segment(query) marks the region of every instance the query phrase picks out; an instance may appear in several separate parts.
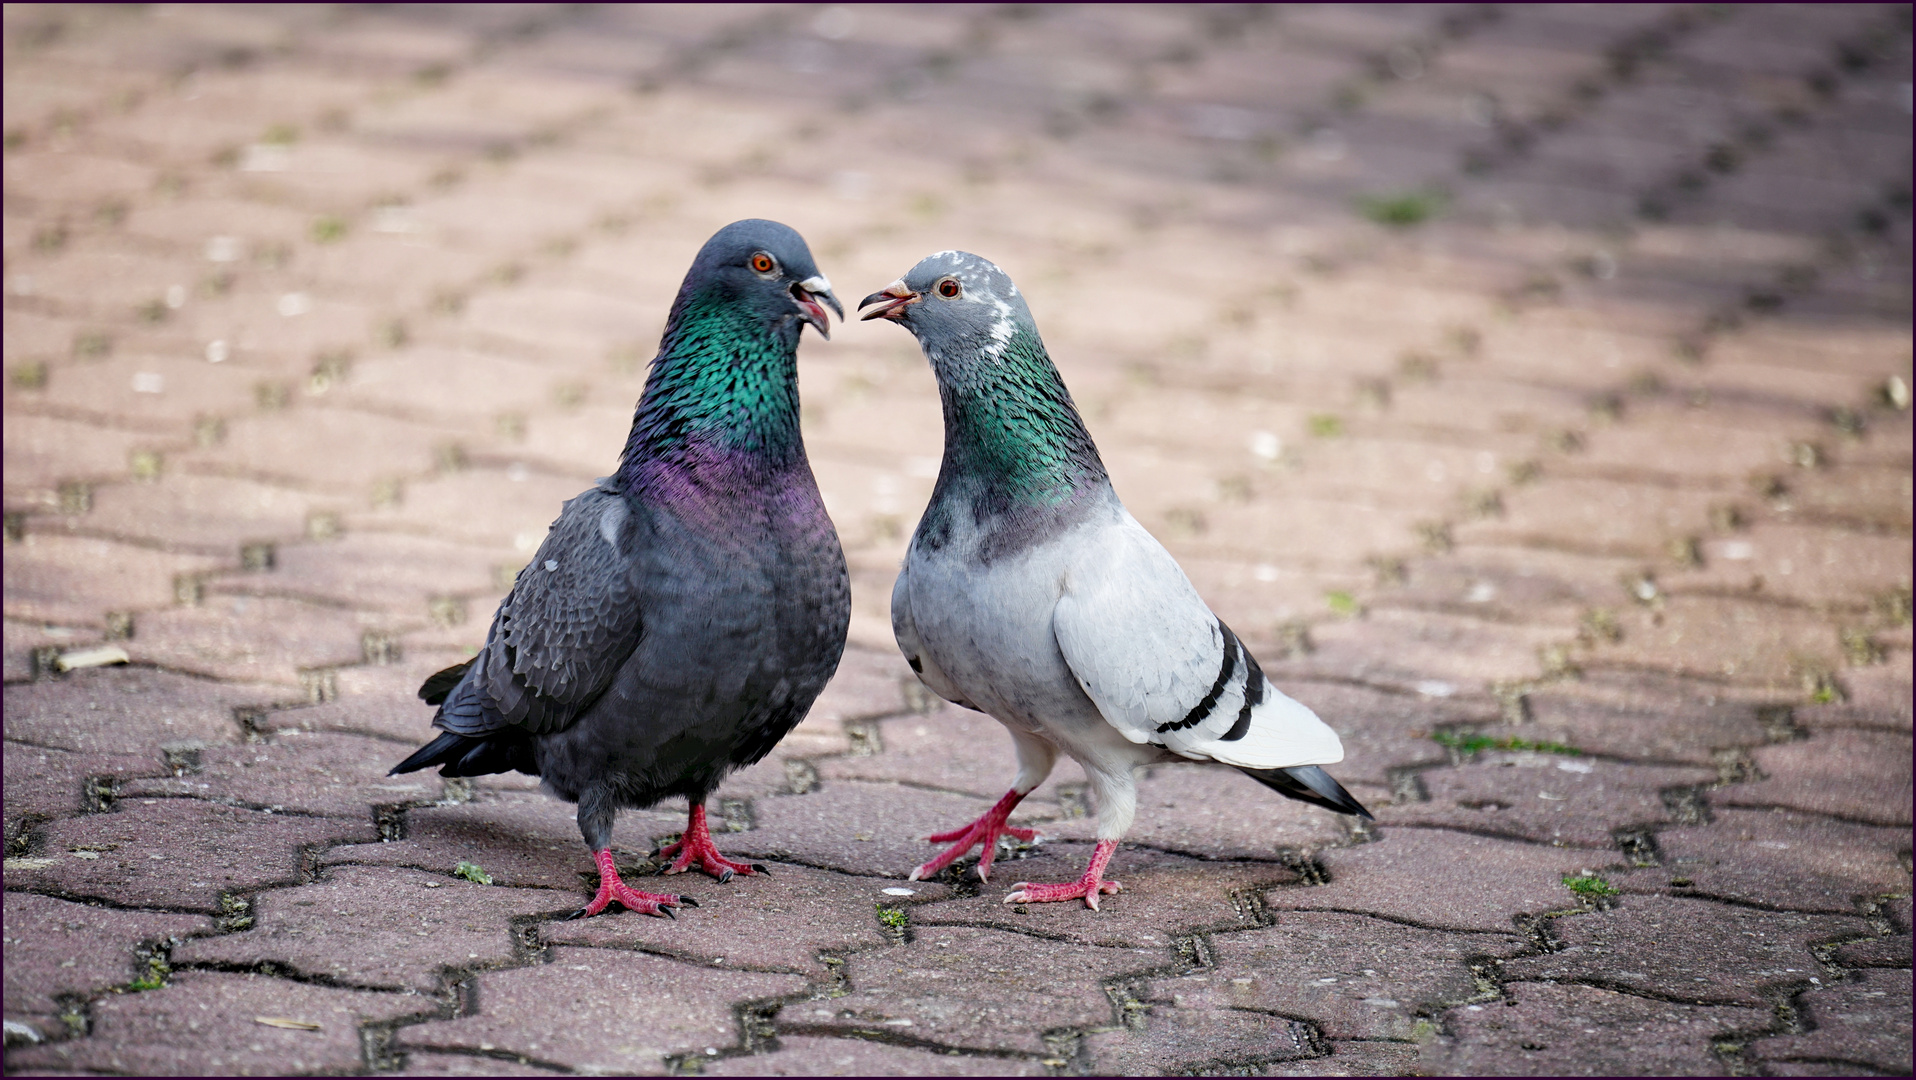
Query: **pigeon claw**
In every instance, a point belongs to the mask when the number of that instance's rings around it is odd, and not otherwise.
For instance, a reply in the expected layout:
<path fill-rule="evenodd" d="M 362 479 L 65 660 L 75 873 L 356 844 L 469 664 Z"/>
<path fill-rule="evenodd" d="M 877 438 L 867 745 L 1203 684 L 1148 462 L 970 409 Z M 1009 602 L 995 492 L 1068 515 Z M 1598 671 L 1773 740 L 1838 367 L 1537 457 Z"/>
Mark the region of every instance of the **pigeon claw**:
<path fill-rule="evenodd" d="M 1038 884 L 1022 882 L 1016 884 L 1002 902 L 1009 904 L 1056 902 L 1082 898 L 1087 907 L 1098 911 L 1100 895 L 1111 895 L 1122 890 L 1120 882 L 1103 880 L 1102 875 L 1117 847 L 1117 840 L 1099 840 L 1086 871 L 1076 882 L 1061 884 Z"/>
<path fill-rule="evenodd" d="M 725 858 L 719 853 L 711 839 L 703 803 L 694 803 L 691 808 L 687 828 L 678 840 L 661 847 L 654 855 L 673 860 L 662 872 L 667 876 L 685 872 L 695 864 L 703 871 L 723 884 L 736 875 L 750 875 L 764 871 L 758 864 L 739 863 Z"/>
<path fill-rule="evenodd" d="M 1055 902 L 1082 898 L 1088 908 L 1099 911 L 1098 896 L 1116 894 L 1123 889 L 1118 881 L 1088 881 L 1082 879 L 1076 882 L 1061 884 L 1048 884 L 1019 882 L 1014 887 L 1014 891 L 1006 896 L 1003 902 L 1009 904 Z"/>
<path fill-rule="evenodd" d="M 580 919 L 593 917 L 605 912 L 614 904 L 636 913 L 677 918 L 672 908 L 688 904 L 689 898 L 668 894 L 653 894 L 632 889 L 624 883 L 617 871 L 610 850 L 601 850 L 593 853 L 600 873 L 600 885 L 592 901 L 585 907 L 571 914 L 567 919 Z"/>
<path fill-rule="evenodd" d="M 977 820 L 962 828 L 932 835 L 926 839 L 933 843 L 956 842 L 949 849 L 913 870 L 908 880 L 924 880 L 938 873 L 976 846 L 983 845 L 978 865 L 979 879 L 987 881 L 999 836 L 1007 833 L 1028 844 L 1037 838 L 1037 830 L 1013 827 L 1006 824 L 1007 817 L 1023 798 L 1023 794 L 1013 790 Z"/>

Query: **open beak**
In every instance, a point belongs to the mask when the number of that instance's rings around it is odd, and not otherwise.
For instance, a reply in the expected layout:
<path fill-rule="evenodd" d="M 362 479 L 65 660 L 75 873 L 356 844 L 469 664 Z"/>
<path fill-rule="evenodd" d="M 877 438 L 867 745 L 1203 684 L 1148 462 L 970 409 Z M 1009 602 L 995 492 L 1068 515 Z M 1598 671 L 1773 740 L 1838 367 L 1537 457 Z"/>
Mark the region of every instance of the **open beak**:
<path fill-rule="evenodd" d="M 833 311 L 837 312 L 841 321 L 845 318 L 842 306 L 833 293 L 829 281 L 821 275 L 816 275 L 792 285 L 791 293 L 800 310 L 802 320 L 814 326 L 825 339 L 830 337 L 829 320 L 819 300 L 829 305 Z"/>
<path fill-rule="evenodd" d="M 879 292 L 870 295 L 860 301 L 858 308 L 863 309 L 875 304 L 881 305 L 861 315 L 861 321 L 883 318 L 897 321 L 902 319 L 904 308 L 919 301 L 922 297 L 909 289 L 900 278 Z"/>

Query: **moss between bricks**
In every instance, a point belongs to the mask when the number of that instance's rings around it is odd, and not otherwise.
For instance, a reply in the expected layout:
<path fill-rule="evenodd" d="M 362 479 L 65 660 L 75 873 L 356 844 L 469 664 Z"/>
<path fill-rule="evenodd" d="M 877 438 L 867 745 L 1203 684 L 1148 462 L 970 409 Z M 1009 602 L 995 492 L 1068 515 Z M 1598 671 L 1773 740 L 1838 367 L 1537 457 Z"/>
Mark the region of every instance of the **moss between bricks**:
<path fill-rule="evenodd" d="M 1564 875 L 1561 880 L 1562 884 L 1582 900 L 1597 901 L 1620 895 L 1619 890 L 1606 881 L 1602 876 L 1594 874 L 1585 875 Z"/>
<path fill-rule="evenodd" d="M 1472 754 L 1486 750 L 1530 751 L 1567 756 L 1581 756 L 1582 752 L 1576 748 L 1560 743 L 1530 740 L 1516 737 L 1493 737 L 1475 734 L 1459 734 L 1451 732 L 1436 732 L 1430 737 L 1439 744 L 1463 754 Z"/>

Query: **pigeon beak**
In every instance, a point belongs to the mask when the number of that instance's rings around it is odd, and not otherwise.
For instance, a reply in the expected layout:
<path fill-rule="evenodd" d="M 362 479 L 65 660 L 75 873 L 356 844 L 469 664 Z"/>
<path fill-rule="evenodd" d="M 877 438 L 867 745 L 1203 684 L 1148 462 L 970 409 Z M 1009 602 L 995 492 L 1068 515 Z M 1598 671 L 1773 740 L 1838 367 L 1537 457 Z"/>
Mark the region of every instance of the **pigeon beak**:
<path fill-rule="evenodd" d="M 919 301 L 921 297 L 909 289 L 900 278 L 879 292 L 870 295 L 860 301 L 858 308 L 863 309 L 875 304 L 883 305 L 863 313 L 861 321 L 883 318 L 898 321 L 903 319 L 903 310 L 911 304 Z"/>
<path fill-rule="evenodd" d="M 845 318 L 842 306 L 833 293 L 829 282 L 823 275 L 815 275 L 793 285 L 792 294 L 799 308 L 802 321 L 813 325 L 824 338 L 830 339 L 829 320 L 818 300 L 822 300 L 837 312 L 841 321 Z"/>

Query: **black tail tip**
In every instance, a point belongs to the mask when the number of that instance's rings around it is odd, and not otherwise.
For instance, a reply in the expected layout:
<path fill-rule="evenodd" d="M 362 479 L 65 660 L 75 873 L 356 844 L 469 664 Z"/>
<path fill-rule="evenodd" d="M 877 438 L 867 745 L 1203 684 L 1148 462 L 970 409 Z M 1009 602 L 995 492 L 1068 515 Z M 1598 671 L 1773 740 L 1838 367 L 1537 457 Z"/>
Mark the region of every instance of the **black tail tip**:
<path fill-rule="evenodd" d="M 1374 815 L 1321 767 L 1312 765 L 1266 770 L 1242 769 L 1246 774 L 1287 797 L 1367 820 L 1375 820 Z"/>

